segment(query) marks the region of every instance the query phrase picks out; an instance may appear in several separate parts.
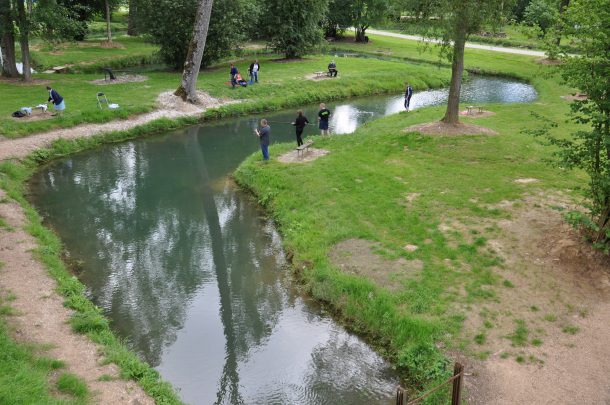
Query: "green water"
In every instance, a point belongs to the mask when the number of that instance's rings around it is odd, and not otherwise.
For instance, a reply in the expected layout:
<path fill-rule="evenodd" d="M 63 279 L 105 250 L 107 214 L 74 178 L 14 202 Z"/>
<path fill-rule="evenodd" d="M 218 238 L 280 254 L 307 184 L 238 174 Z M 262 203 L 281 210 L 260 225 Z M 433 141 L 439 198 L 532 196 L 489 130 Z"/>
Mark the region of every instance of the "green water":
<path fill-rule="evenodd" d="M 178 388 L 183 401 L 194 404 L 392 404 L 398 378 L 390 366 L 357 337 L 346 332 L 311 301 L 294 290 L 278 234 L 272 221 L 227 177 L 247 155 L 259 150 L 252 130 L 259 116 L 206 125 L 145 139 L 112 145 L 57 161 L 40 171 L 31 182 L 32 201 L 64 242 L 71 259 L 80 263 L 78 276 L 87 287 L 90 298 L 105 311 L 118 335 L 128 340 L 128 345 Z M 365 121 L 401 110 L 402 97 L 375 97 L 329 106 L 334 113 L 331 125 L 335 133 L 349 133 Z M 272 122 L 272 142 L 294 142 L 293 127 L 282 123 L 294 119 L 292 112 L 266 115 Z M 502 79 L 484 79 L 472 93 L 503 98 L 514 96 L 513 83 Z M 412 101 L 413 108 L 442 102 L 443 90 L 416 93 Z M 517 94 L 530 95 L 529 88 L 517 83 Z M 304 112 L 313 120 L 316 108 L 312 106 Z M 308 126 L 306 136 L 316 130 Z"/>

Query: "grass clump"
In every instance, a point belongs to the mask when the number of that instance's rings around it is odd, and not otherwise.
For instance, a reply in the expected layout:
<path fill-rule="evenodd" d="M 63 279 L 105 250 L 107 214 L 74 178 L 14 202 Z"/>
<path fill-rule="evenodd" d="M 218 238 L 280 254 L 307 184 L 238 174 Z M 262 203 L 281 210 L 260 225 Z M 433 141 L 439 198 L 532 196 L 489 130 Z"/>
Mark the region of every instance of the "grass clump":
<path fill-rule="evenodd" d="M 63 393 L 68 394 L 80 399 L 85 399 L 89 394 L 89 390 L 85 382 L 77 376 L 73 374 L 69 373 L 62 373 L 59 377 L 56 383 L 56 386 L 59 391 Z"/>
<path fill-rule="evenodd" d="M 580 331 L 579 327 L 571 325 L 567 325 L 563 327 L 562 328 L 562 332 L 568 334 L 574 335 Z"/>
<path fill-rule="evenodd" d="M 64 405 L 79 404 L 83 402 L 70 399 L 57 399 L 48 383 L 49 374 L 53 371 L 64 367 L 64 362 L 44 357 L 37 357 L 34 348 L 16 342 L 10 337 L 8 328 L 4 321 L 0 319 L 0 404 L 35 404 Z"/>
<path fill-rule="evenodd" d="M 514 347 L 526 346 L 528 339 L 529 331 L 524 320 L 515 320 L 516 327 L 513 333 L 509 337 Z"/>

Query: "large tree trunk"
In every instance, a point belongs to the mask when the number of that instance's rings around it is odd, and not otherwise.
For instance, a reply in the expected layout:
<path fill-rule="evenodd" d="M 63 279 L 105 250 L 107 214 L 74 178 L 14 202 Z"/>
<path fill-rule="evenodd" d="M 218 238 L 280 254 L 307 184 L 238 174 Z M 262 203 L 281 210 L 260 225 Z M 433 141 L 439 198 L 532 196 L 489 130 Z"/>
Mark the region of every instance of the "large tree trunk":
<path fill-rule="evenodd" d="M 130 36 L 134 36 L 138 35 L 137 24 L 136 22 L 137 18 L 137 4 L 136 0 L 129 0 L 128 26 L 127 30 L 127 34 Z"/>
<path fill-rule="evenodd" d="M 196 85 L 205 46 L 211 13 L 213 0 L 200 0 L 195 20 L 192 38 L 189 47 L 184 67 L 181 83 L 174 94 L 180 97 L 184 100 L 191 103 L 199 103 L 196 91 Z"/>
<path fill-rule="evenodd" d="M 356 26 L 356 31 L 355 38 L 356 42 L 365 42 L 365 34 L 367 27 L 358 26 L 357 28 Z"/>
<path fill-rule="evenodd" d="M 466 38 L 466 32 L 462 29 L 458 29 L 458 31 L 453 46 L 452 74 L 447 106 L 446 112 L 442 121 L 448 124 L 459 124 L 459 102 L 461 90 L 461 86 L 464 64 L 464 53 Z"/>
<path fill-rule="evenodd" d="M 24 4 L 23 0 L 16 0 L 18 13 L 18 22 L 20 34 L 19 37 L 21 51 L 22 57 L 22 75 L 23 81 L 31 81 L 31 68 L 29 48 L 29 23 Z"/>
<path fill-rule="evenodd" d="M 0 48 L 2 55 L 2 63 L 1 72 L 3 76 L 10 77 L 16 77 L 19 75 L 16 67 L 15 48 L 15 38 L 13 26 L 13 21 L 11 15 L 10 2 L 3 2 L 0 6 Z"/>
<path fill-rule="evenodd" d="M 109 1 L 105 0 L 106 21 L 106 23 L 107 39 L 108 43 L 112 43 L 112 36 L 110 22 L 111 24 L 111 14 L 110 10 Z"/>

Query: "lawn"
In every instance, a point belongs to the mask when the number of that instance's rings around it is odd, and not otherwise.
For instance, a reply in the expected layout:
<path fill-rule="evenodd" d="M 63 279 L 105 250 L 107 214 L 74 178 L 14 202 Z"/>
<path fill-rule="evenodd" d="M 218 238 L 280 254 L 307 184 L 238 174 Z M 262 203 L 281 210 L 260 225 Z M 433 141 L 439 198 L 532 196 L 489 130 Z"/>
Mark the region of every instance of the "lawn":
<path fill-rule="evenodd" d="M 401 62 L 386 62 L 374 59 L 343 58 L 339 61 L 340 75 L 338 79 L 316 81 L 305 79 L 310 74 L 325 68 L 329 57 L 322 55 L 311 55 L 301 61 L 286 62 L 268 57 L 260 58 L 261 64 L 260 83 L 246 88 L 232 88 L 226 83 L 228 79 L 228 64 L 217 65 L 202 71 L 199 78 L 198 87 L 216 97 L 243 101 L 207 115 L 209 117 L 257 111 L 267 111 L 321 101 L 327 101 L 354 96 L 400 92 L 407 77 L 411 80 L 416 90 L 445 85 L 449 79 L 449 71 L 418 64 L 405 64 Z M 0 134 L 13 138 L 53 129 L 71 127 L 82 123 L 105 122 L 119 118 L 125 119 L 134 114 L 150 111 L 155 108 L 157 96 L 162 92 L 176 90 L 181 76 L 178 72 L 157 72 L 143 72 L 149 79 L 143 82 L 103 85 L 90 83 L 103 77 L 103 73 L 79 74 L 38 74 L 36 78 L 44 81 L 27 86 L 20 83 L 0 81 L 0 91 L 4 96 L 0 101 Z M 46 101 L 47 93 L 44 86 L 47 82 L 65 98 L 67 108 L 63 118 L 34 121 L 12 119 L 9 114 L 23 106 L 32 106 Z M 119 104 L 121 109 L 112 111 L 99 109 L 96 100 L 96 92 L 105 92 L 111 102 Z M 251 60 L 236 60 L 237 67 L 245 74 Z M 107 55 L 123 50 L 102 49 Z"/>
<path fill-rule="evenodd" d="M 238 183 L 251 190 L 276 220 L 281 230 L 285 248 L 293 254 L 293 263 L 308 290 L 316 299 L 328 303 L 345 322 L 378 346 L 417 382 L 429 382 L 446 376 L 445 359 L 437 347 L 444 347 L 472 354 L 478 349 L 463 334 L 463 323 L 473 305 L 498 300 L 498 290 L 509 287 L 501 274 L 512 271 L 487 242 L 499 236 L 498 221 L 512 217 L 510 211 L 502 208 L 502 201 L 521 201 L 524 196 L 561 190 L 572 197 L 584 179 L 582 173 L 567 173 L 547 163 L 552 150 L 522 130 L 540 127 L 541 123 L 532 111 L 558 123 L 557 134 L 567 136 L 576 126 L 565 122 L 570 104 L 559 97 L 571 91 L 561 85 L 552 67 L 538 65 L 533 58 L 468 50 L 465 63 L 468 68 L 526 79 L 536 87 L 541 98 L 533 104 L 485 105 L 496 115 L 469 121 L 498 131 L 498 136 L 427 136 L 402 130 L 410 125 L 438 120 L 444 113 L 444 107 L 429 108 L 387 117 L 365 125 L 351 135 L 316 139 L 316 146 L 331 152 L 313 163 L 288 166 L 276 161 L 261 166 L 257 153 L 247 159 L 234 174 Z M 416 269 L 407 274 L 393 273 L 384 278 L 378 274 L 359 274 L 342 271 L 337 258 L 337 247 L 347 242 L 364 241 L 391 267 L 397 259 Z M 374 36 L 368 45 L 335 43 L 338 50 L 362 51 L 413 60 L 435 61 L 439 58 L 433 53 L 420 53 L 416 42 Z M 271 147 L 272 157 L 291 150 L 288 144 Z M 538 182 L 525 187 L 514 180 L 534 177 Z M 347 257 L 358 253 L 342 251 Z"/>

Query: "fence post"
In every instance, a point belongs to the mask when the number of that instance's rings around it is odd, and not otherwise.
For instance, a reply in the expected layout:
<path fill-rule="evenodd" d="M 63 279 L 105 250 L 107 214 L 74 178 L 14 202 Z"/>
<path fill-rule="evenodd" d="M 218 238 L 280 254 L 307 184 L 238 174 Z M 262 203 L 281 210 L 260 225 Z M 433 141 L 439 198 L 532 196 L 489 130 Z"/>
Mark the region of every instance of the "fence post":
<path fill-rule="evenodd" d="M 405 401 L 406 394 L 404 389 L 402 387 L 398 386 L 397 388 L 396 397 L 396 405 L 404 405 Z"/>
<path fill-rule="evenodd" d="M 459 374 L 459 377 L 454 380 L 453 381 L 452 401 L 451 404 L 454 405 L 460 405 L 461 394 L 461 390 L 463 374 L 463 367 L 460 363 L 456 362 L 454 367 L 454 371 L 453 375 L 455 376 Z"/>

